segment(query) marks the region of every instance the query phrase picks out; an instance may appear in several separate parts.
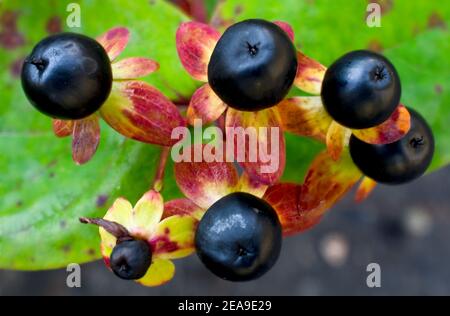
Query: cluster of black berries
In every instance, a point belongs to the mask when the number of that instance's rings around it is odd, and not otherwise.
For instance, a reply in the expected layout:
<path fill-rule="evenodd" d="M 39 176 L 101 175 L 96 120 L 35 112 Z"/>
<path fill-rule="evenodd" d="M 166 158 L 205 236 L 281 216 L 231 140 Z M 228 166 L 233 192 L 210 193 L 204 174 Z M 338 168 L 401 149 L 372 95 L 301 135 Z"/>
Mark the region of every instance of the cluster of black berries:
<path fill-rule="evenodd" d="M 214 91 L 231 106 L 243 110 L 254 111 L 273 106 L 283 99 L 291 87 L 296 74 L 297 64 L 295 48 L 286 33 L 275 24 L 260 20 L 251 20 L 231 26 L 221 38 L 214 51 L 208 69 L 209 80 Z M 49 37 L 39 43 L 25 61 L 22 73 L 22 82 L 24 91 L 31 102 L 39 111 L 54 118 L 69 119 L 80 119 L 97 111 L 109 94 L 112 82 L 111 68 L 107 54 L 101 46 L 94 40 L 82 35 L 64 33 Z M 207 267 L 220 277 L 231 280 L 249 280 L 260 276 L 272 267 L 280 253 L 282 236 L 280 223 L 273 208 L 263 200 L 246 193 L 235 193 L 221 199 L 208 210 L 199 224 L 196 236 L 196 246 L 198 254 Z M 117 276 L 126 279 L 137 279 L 143 276 L 151 261 L 151 254 L 143 242 L 134 240 L 118 243 L 110 257 L 110 266 Z"/>
<path fill-rule="evenodd" d="M 359 129 L 373 127 L 382 123 L 390 117 L 400 102 L 401 90 L 400 79 L 393 65 L 384 57 L 378 54 L 367 51 L 355 51 L 345 55 L 339 59 L 327 70 L 322 87 L 322 98 L 324 106 L 333 119 L 344 126 Z M 398 184 L 410 181 L 422 175 L 431 163 L 434 150 L 434 140 L 432 132 L 425 120 L 415 110 L 409 109 L 411 119 L 410 131 L 401 139 L 393 143 L 378 145 L 365 143 L 354 136 L 350 139 L 350 151 L 353 161 L 365 175 L 380 183 Z"/>
<path fill-rule="evenodd" d="M 286 96 L 292 85 L 296 74 L 297 64 L 295 48 L 285 32 L 274 24 L 260 20 L 248 20 L 229 27 L 215 47 L 208 68 L 209 83 L 218 96 L 232 107 L 246 111 L 254 111 L 274 106 Z M 400 103 L 401 91 L 400 79 L 394 67 L 384 56 L 368 51 L 355 51 L 347 54 L 336 61 L 327 71 L 323 82 L 321 95 L 325 109 L 334 120 L 345 127 L 356 129 L 364 129 L 380 125 L 389 118 Z M 378 182 L 395 184 L 410 181 L 423 174 L 431 162 L 434 150 L 434 142 L 431 130 L 423 118 L 416 112 L 409 108 L 411 119 L 411 127 L 406 136 L 396 142 L 382 145 L 374 145 L 365 143 L 354 136 L 350 139 L 350 152 L 355 163 L 364 174 Z"/>
<path fill-rule="evenodd" d="M 227 29 L 215 47 L 208 68 L 208 80 L 215 93 L 231 107 L 245 111 L 256 111 L 276 105 L 286 96 L 294 81 L 297 70 L 297 57 L 295 47 L 285 32 L 275 24 L 260 20 L 250 20 L 238 23 Z M 51 117 L 76 119 L 84 117 L 96 111 L 111 90 L 111 69 L 106 53 L 95 41 L 80 35 L 64 34 L 51 37 L 41 42 L 25 61 L 22 76 L 24 90 L 34 106 Z M 279 256 L 282 240 L 281 226 L 273 207 L 261 199 L 247 193 L 237 192 L 224 197 L 208 209 L 198 225 L 195 241 L 197 252 L 203 263 L 215 274 L 222 278 L 235 281 L 249 280 L 259 277 L 272 267 Z M 369 128 L 381 124 L 390 117 L 400 102 L 401 89 L 399 77 L 392 64 L 380 55 L 366 51 L 358 51 L 347 54 L 338 60 L 327 70 L 323 83 L 321 96 L 326 110 L 335 121 L 346 127 L 357 129 Z M 411 110 L 411 129 L 400 141 L 384 145 L 373 145 L 365 143 L 353 136 L 350 141 L 350 153 L 355 163 L 365 175 L 379 182 L 398 183 L 409 181 L 423 174 L 431 162 L 434 148 L 433 136 L 429 127 L 419 114 Z M 117 244 L 111 256 L 111 267 L 121 278 L 134 279 L 141 277 L 151 263 L 151 253 L 144 243 L 137 241 L 129 241 Z"/>
<path fill-rule="evenodd" d="M 240 110 L 255 111 L 275 105 L 285 97 L 291 87 L 296 73 L 297 63 L 295 49 L 286 34 L 273 24 L 256 20 L 251 20 L 235 24 L 224 33 L 214 50 L 208 69 L 209 83 L 217 94 L 231 106 Z M 231 280 L 249 280 L 260 276 L 271 268 L 278 257 L 281 246 L 281 227 L 271 206 L 259 198 L 243 193 L 234 193 L 221 199 L 208 210 L 200 222 L 196 237 L 196 244 L 199 257 L 208 268 L 220 277 Z M 325 109 L 335 121 L 346 127 L 357 129 L 374 127 L 386 121 L 393 113 L 400 102 L 401 90 L 400 79 L 393 65 L 383 56 L 367 51 L 356 51 L 347 54 L 339 59 L 327 70 L 323 83 L 321 95 Z M 395 184 L 410 181 L 423 174 L 431 162 L 434 149 L 434 142 L 431 130 L 423 118 L 416 112 L 410 109 L 411 125 L 409 132 L 401 139 L 393 143 L 381 145 L 368 144 L 352 136 L 350 142 L 350 152 L 354 162 L 365 175 L 379 182 Z"/>

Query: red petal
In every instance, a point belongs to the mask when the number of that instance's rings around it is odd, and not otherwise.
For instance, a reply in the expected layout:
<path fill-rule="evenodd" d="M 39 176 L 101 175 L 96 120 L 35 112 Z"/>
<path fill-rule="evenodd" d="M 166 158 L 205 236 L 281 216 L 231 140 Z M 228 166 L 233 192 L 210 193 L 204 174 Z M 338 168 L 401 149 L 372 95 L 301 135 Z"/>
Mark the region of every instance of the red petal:
<path fill-rule="evenodd" d="M 320 97 L 294 97 L 292 98 L 286 99 L 279 104 L 277 108 L 281 118 L 281 122 L 284 130 L 301 136 L 312 137 L 320 141 L 325 142 L 327 133 L 332 120 L 324 108 Z"/>
<path fill-rule="evenodd" d="M 58 137 L 64 137 L 68 136 L 72 134 L 73 130 L 74 121 L 70 120 L 65 120 L 53 119 L 52 121 L 54 134 Z"/>
<path fill-rule="evenodd" d="M 179 27 L 176 34 L 176 44 L 179 57 L 184 67 L 193 78 L 202 81 L 207 82 L 207 69 L 210 58 L 216 44 L 220 37 L 220 33 L 213 28 L 206 24 L 195 22 L 184 22 Z"/>
<path fill-rule="evenodd" d="M 386 144 L 391 143 L 397 141 L 407 134 L 410 128 L 410 115 L 408 111 L 405 106 L 401 105 L 400 104 L 388 120 L 381 124 L 372 128 L 367 129 L 353 130 L 353 135 L 354 135 L 361 140 L 367 143 L 374 144 Z"/>
<path fill-rule="evenodd" d="M 108 124 L 124 136 L 140 141 L 165 146 L 173 146 L 179 139 L 171 139 L 172 130 L 177 127 L 185 127 L 186 123 L 175 105 L 157 89 L 142 81 L 122 81 L 113 83 L 113 89 L 108 99 L 100 110 L 102 116 Z"/>
<path fill-rule="evenodd" d="M 190 153 L 184 153 L 187 161 L 175 162 L 175 175 L 176 181 L 181 191 L 191 200 L 196 204 L 204 209 L 208 208 L 216 201 L 232 192 L 236 191 L 238 183 L 238 174 L 233 162 L 205 162 L 203 153 L 204 145 L 189 146 Z"/>
<path fill-rule="evenodd" d="M 121 27 L 117 27 L 108 31 L 104 34 L 97 38 L 97 40 L 104 48 L 108 54 L 111 61 L 115 60 L 122 51 L 124 50 L 128 43 L 129 37 L 129 32 L 127 28 Z"/>
<path fill-rule="evenodd" d="M 208 124 L 217 120 L 223 113 L 226 110 L 227 106 L 214 92 L 211 88 L 209 84 L 205 84 L 197 90 L 193 95 L 190 102 L 187 112 L 188 123 L 192 125 L 194 124 L 194 120 L 201 119 L 203 125 Z"/>
<path fill-rule="evenodd" d="M 123 79 L 134 79 L 138 78 L 143 77 L 156 71 L 159 67 L 158 63 L 150 59 L 139 57 L 133 57 L 131 58 L 124 59 L 114 63 L 112 65 L 113 76 L 114 80 Z"/>
<path fill-rule="evenodd" d="M 357 202 L 361 202 L 366 199 L 375 188 L 377 184 L 377 182 L 367 177 L 363 177 L 363 179 L 360 184 L 357 190 L 355 197 L 355 201 Z"/>
<path fill-rule="evenodd" d="M 100 139 L 100 126 L 98 120 L 98 116 L 95 114 L 83 119 L 74 121 L 73 133 L 72 146 L 72 156 L 74 161 L 78 164 L 83 164 L 89 161 L 95 153 L 97 149 Z"/>
<path fill-rule="evenodd" d="M 234 151 L 227 148 L 227 154 L 234 152 L 235 161 L 241 165 L 251 178 L 268 185 L 272 184 L 279 180 L 283 173 L 285 166 L 285 141 L 283 132 L 280 126 L 280 121 L 277 110 L 272 108 L 255 112 L 247 112 L 239 111 L 229 108 L 226 115 L 226 131 L 227 147 L 234 146 Z"/>
<path fill-rule="evenodd" d="M 191 216 L 199 220 L 204 213 L 206 211 L 200 207 L 187 198 L 182 198 L 169 201 L 164 204 L 164 208 L 163 219 L 174 215 Z"/>
<path fill-rule="evenodd" d="M 279 218 L 283 231 L 284 236 L 292 235 L 307 230 L 319 222 L 322 216 L 318 215 L 315 215 L 311 212 L 299 209 L 299 201 L 301 193 L 301 185 L 299 185 L 288 183 L 280 183 L 269 188 L 263 198 L 265 200 L 275 209 Z"/>
<path fill-rule="evenodd" d="M 273 23 L 277 25 L 286 32 L 292 41 L 294 42 L 294 33 L 293 29 L 290 24 L 287 23 L 282 21 L 274 21 Z"/>
<path fill-rule="evenodd" d="M 301 51 L 297 51 L 298 65 L 297 73 L 294 84 L 300 89 L 306 92 L 313 94 L 320 94 L 321 90 L 322 82 L 326 71 L 326 67 L 325 67 L 318 62 L 302 53 Z"/>
<path fill-rule="evenodd" d="M 358 180 L 362 176 L 360 172 L 353 163 L 348 152 L 342 155 L 339 161 L 334 161 L 327 152 L 322 152 L 314 160 L 308 171 L 302 188 L 299 206 L 301 210 L 313 212 L 314 215 L 320 216 L 331 207 L 345 195 L 348 191 Z"/>
<path fill-rule="evenodd" d="M 327 150 L 333 160 L 338 160 L 340 157 L 344 149 L 348 144 L 351 134 L 351 130 L 342 126 L 333 120 L 330 126 L 327 135 L 326 142 L 327 146 Z"/>

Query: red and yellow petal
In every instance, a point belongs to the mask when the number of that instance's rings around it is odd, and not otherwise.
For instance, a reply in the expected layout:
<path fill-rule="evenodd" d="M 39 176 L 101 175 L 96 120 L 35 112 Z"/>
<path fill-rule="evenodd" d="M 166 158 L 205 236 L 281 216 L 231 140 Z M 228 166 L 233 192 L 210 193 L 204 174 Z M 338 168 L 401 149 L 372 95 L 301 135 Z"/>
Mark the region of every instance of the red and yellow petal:
<path fill-rule="evenodd" d="M 147 58 L 139 57 L 131 57 L 112 63 L 113 79 L 115 80 L 136 79 L 150 74 L 154 72 L 159 69 L 159 65 L 157 62 Z"/>
<path fill-rule="evenodd" d="M 70 135 L 72 135 L 73 131 L 74 121 L 70 120 L 66 120 L 54 119 L 52 121 L 52 125 L 54 133 L 57 137 L 66 137 Z"/>
<path fill-rule="evenodd" d="M 355 201 L 357 202 L 361 202 L 366 199 L 375 188 L 377 184 L 377 182 L 373 180 L 368 177 L 363 177 L 363 178 L 359 186 L 355 195 Z"/>
<path fill-rule="evenodd" d="M 299 206 L 302 211 L 312 212 L 313 216 L 320 216 L 325 212 L 344 196 L 353 185 L 361 178 L 362 174 L 353 163 L 347 150 L 338 161 L 334 161 L 327 152 L 322 152 L 315 158 L 308 171 L 302 188 L 299 202 Z"/>
<path fill-rule="evenodd" d="M 338 160 L 340 157 L 345 147 L 348 145 L 351 134 L 351 130 L 344 127 L 335 121 L 333 121 L 329 127 L 326 139 L 327 150 L 329 154 L 333 160 Z"/>
<path fill-rule="evenodd" d="M 211 88 L 209 84 L 205 84 L 197 90 L 193 95 L 190 102 L 189 106 L 187 110 L 187 115 L 188 123 L 194 126 L 194 120 L 201 119 L 203 125 L 208 124 L 215 121 L 223 114 L 227 107 L 227 106 L 214 92 Z"/>
<path fill-rule="evenodd" d="M 295 34 L 294 36 L 294 31 L 290 24 L 287 23 L 282 21 L 274 21 L 273 23 L 277 25 L 286 32 L 290 39 L 294 42 Z"/>
<path fill-rule="evenodd" d="M 387 121 L 379 125 L 372 128 L 366 129 L 352 130 L 354 136 L 367 143 L 374 144 L 386 144 L 391 143 L 397 141 L 407 134 L 410 128 L 410 115 L 408 111 L 405 106 L 399 105 L 397 108 Z"/>
<path fill-rule="evenodd" d="M 121 27 L 117 27 L 108 31 L 104 34 L 98 37 L 97 40 L 105 49 L 111 61 L 115 60 L 125 48 L 127 46 L 129 39 L 129 32 L 127 28 Z"/>
<path fill-rule="evenodd" d="M 238 174 L 236 169 L 232 162 L 206 162 L 200 159 L 197 163 L 194 156 L 202 153 L 204 146 L 200 145 L 190 147 L 190 157 L 189 161 L 176 162 L 174 167 L 175 173 L 175 178 L 178 185 L 183 194 L 203 209 L 207 209 L 215 202 L 224 196 L 235 191 L 238 184 Z"/>
<path fill-rule="evenodd" d="M 220 33 L 210 26 L 202 23 L 191 21 L 193 22 L 185 22 L 181 24 L 176 33 L 176 44 L 179 57 L 184 67 L 193 78 L 202 81 L 207 82 L 207 69 L 209 61 L 215 46 L 220 37 Z"/>
<path fill-rule="evenodd" d="M 308 93 L 317 95 L 321 93 L 322 82 L 327 68 L 315 60 L 307 56 L 303 53 L 301 51 L 297 51 L 298 65 L 297 74 L 294 83 L 298 88 Z"/>
<path fill-rule="evenodd" d="M 310 228 L 319 222 L 322 216 L 320 215 L 316 215 L 309 211 L 301 210 L 299 207 L 299 201 L 301 193 L 301 185 L 289 183 L 279 183 L 269 188 L 263 198 L 266 201 L 274 208 L 282 225 L 283 235 L 287 236 L 302 232 Z"/>
<path fill-rule="evenodd" d="M 188 198 L 179 198 L 181 199 L 176 199 L 169 201 L 164 204 L 164 208 L 163 219 L 174 215 L 186 216 L 190 216 L 198 220 L 200 220 L 206 210 L 197 205 Z"/>
<path fill-rule="evenodd" d="M 175 273 L 175 266 L 171 260 L 164 259 L 160 258 L 153 258 L 150 266 L 145 275 L 140 279 L 136 281 L 142 285 L 150 287 L 158 286 L 162 285 L 166 283 L 172 279 Z"/>
<path fill-rule="evenodd" d="M 100 126 L 98 120 L 98 116 L 94 114 L 86 118 L 80 120 L 74 121 L 73 128 L 72 151 L 72 157 L 75 162 L 80 165 L 85 163 L 89 161 L 95 153 L 98 147 L 100 139 Z"/>
<path fill-rule="evenodd" d="M 161 219 L 163 214 L 164 204 L 163 199 L 160 193 L 154 190 L 150 190 L 144 194 L 136 204 L 131 214 L 132 220 L 129 227 L 127 227 L 132 235 L 137 236 L 144 238 L 149 238 L 157 227 Z"/>
<path fill-rule="evenodd" d="M 266 191 L 268 187 L 269 186 L 249 177 L 249 175 L 245 172 L 243 172 L 239 180 L 239 190 L 237 191 L 248 193 L 258 197 L 262 198 Z"/>
<path fill-rule="evenodd" d="M 280 116 L 282 125 L 284 130 L 300 136 L 312 137 L 325 143 L 328 130 L 332 120 L 324 108 L 320 97 L 294 97 L 286 99 L 277 105 L 278 112 Z"/>
<path fill-rule="evenodd" d="M 226 126 L 227 154 L 234 151 L 234 158 L 236 162 L 240 164 L 247 173 L 251 179 L 256 180 L 264 184 L 270 185 L 278 181 L 282 175 L 285 167 L 286 158 L 285 155 L 285 141 L 283 131 L 280 125 L 280 119 L 277 110 L 272 108 L 255 112 L 244 112 L 229 108 L 226 115 Z M 231 145 L 234 150 L 228 149 Z"/>
<path fill-rule="evenodd" d="M 172 146 L 179 140 L 171 138 L 172 130 L 177 127 L 186 126 L 186 122 L 179 112 L 175 105 L 157 89 L 142 81 L 122 81 L 120 82 L 114 82 L 112 91 L 108 99 L 100 110 L 100 114 L 108 124 L 121 134 L 129 138 L 148 143 L 166 146 Z"/>
<path fill-rule="evenodd" d="M 166 259 L 175 259 L 185 257 L 193 253 L 195 249 L 194 242 L 195 233 L 198 221 L 194 218 L 189 216 L 179 216 L 170 216 L 159 223 L 152 237 L 149 242 L 152 247 L 152 252 L 155 257 Z"/>

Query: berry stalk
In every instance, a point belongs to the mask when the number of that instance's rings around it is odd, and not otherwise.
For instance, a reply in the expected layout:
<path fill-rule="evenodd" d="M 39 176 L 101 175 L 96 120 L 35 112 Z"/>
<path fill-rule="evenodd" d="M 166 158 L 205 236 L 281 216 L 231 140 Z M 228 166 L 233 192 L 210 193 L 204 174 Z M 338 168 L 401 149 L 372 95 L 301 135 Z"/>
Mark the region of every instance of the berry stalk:
<path fill-rule="evenodd" d="M 89 224 L 93 224 L 101 227 L 111 234 L 115 237 L 117 238 L 117 243 L 119 243 L 123 241 L 132 240 L 134 240 L 133 239 L 127 229 L 122 225 L 116 222 L 109 221 L 101 218 L 92 218 L 83 217 L 79 218 L 80 223 Z"/>
<path fill-rule="evenodd" d="M 152 187 L 155 191 L 159 192 L 162 190 L 163 186 L 164 176 L 168 158 L 170 151 L 170 147 L 162 147 L 162 148 L 159 159 L 159 164 L 156 171 L 153 181 Z"/>

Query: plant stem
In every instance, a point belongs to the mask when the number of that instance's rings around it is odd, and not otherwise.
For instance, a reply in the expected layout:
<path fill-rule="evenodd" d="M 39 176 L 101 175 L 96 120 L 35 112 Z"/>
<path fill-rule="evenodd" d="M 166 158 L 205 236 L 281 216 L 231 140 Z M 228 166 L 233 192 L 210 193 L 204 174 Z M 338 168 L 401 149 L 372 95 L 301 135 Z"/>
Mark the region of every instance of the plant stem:
<path fill-rule="evenodd" d="M 154 190 L 159 192 L 162 190 L 163 186 L 164 175 L 167 162 L 170 151 L 170 147 L 162 147 L 162 148 L 159 159 L 159 164 L 156 171 L 153 182 L 152 186 Z"/>

